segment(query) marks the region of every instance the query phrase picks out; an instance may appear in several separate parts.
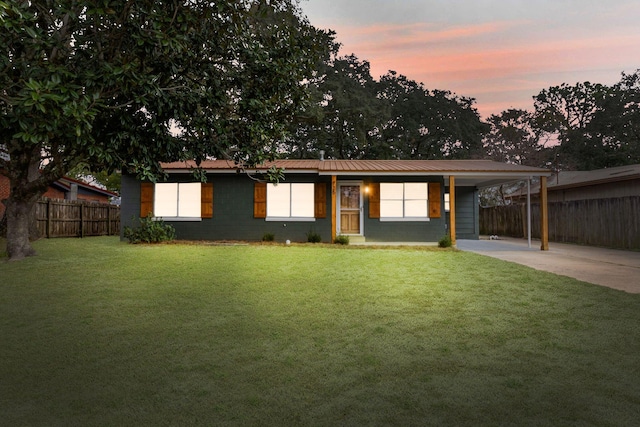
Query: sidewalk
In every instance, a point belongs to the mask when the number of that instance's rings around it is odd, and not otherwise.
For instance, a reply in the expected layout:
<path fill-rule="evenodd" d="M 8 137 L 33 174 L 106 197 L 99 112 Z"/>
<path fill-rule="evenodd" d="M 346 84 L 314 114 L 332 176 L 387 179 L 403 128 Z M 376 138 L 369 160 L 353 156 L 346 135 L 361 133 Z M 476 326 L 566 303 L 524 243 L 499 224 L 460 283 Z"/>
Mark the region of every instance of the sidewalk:
<path fill-rule="evenodd" d="M 537 269 L 575 278 L 579 280 L 631 293 L 640 293 L 640 252 L 626 251 L 549 242 L 549 251 L 540 251 L 540 241 L 533 241 L 530 249 L 526 239 L 502 238 L 498 240 L 457 240 L 457 246 L 460 250 L 473 252 L 492 257 L 521 264 Z"/>

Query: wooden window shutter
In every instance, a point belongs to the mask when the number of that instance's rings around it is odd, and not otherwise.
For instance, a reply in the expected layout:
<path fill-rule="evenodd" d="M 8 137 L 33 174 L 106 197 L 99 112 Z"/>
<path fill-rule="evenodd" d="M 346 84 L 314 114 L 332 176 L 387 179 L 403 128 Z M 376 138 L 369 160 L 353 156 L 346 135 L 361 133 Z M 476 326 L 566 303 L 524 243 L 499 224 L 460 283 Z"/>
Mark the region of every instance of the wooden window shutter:
<path fill-rule="evenodd" d="M 370 190 L 369 195 L 369 218 L 380 218 L 380 183 L 371 183 L 369 186 Z"/>
<path fill-rule="evenodd" d="M 153 213 L 154 197 L 154 184 L 150 182 L 142 182 L 140 186 L 140 217 L 143 218 Z"/>
<path fill-rule="evenodd" d="M 266 218 L 266 205 L 267 199 L 266 195 L 267 191 L 267 183 L 257 182 L 254 185 L 254 218 Z"/>
<path fill-rule="evenodd" d="M 428 193 L 429 215 L 430 218 L 441 218 L 441 200 L 440 183 L 428 183 Z"/>
<path fill-rule="evenodd" d="M 314 218 L 326 218 L 327 214 L 327 183 L 315 183 L 314 200 Z"/>
<path fill-rule="evenodd" d="M 201 218 L 213 218 L 213 183 L 201 183 Z"/>

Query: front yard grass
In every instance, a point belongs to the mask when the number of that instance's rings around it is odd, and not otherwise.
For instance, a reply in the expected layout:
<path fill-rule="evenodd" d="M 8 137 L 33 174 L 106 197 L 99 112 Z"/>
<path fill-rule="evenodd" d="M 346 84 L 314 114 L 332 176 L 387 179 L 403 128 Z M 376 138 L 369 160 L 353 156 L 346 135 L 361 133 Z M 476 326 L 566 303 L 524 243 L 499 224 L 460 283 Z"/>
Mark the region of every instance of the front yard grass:
<path fill-rule="evenodd" d="M 0 259 L 0 411 L 3 425 L 154 425 L 574 425 L 636 425 L 640 411 L 640 297 L 470 253 L 432 249 L 352 249 L 335 246 L 295 246 L 127 245 L 113 238 L 45 240 L 35 243 L 39 256 L 11 264 Z"/>

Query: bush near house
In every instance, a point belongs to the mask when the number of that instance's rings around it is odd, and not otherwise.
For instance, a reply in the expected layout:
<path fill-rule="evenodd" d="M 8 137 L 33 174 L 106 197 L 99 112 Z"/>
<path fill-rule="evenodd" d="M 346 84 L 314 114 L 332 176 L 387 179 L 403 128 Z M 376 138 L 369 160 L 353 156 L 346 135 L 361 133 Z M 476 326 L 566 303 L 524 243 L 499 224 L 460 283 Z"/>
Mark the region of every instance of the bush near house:
<path fill-rule="evenodd" d="M 144 243 L 157 243 L 169 241 L 175 239 L 175 230 L 173 226 L 165 224 L 162 220 L 153 218 L 152 214 L 150 214 L 145 217 L 139 219 L 140 226 L 134 227 L 125 226 L 123 233 L 123 235 L 131 244 Z"/>

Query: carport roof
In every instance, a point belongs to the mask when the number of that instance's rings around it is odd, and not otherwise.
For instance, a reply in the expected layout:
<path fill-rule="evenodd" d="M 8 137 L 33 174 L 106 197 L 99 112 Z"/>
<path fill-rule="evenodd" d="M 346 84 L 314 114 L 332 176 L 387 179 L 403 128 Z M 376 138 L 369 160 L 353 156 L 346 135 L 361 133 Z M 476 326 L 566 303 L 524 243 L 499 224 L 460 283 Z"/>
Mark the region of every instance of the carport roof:
<path fill-rule="evenodd" d="M 516 180 L 526 179 L 530 177 L 549 176 L 551 171 L 539 168 L 496 162 L 488 160 L 347 160 L 289 159 L 269 162 L 256 168 L 252 168 L 248 171 L 262 171 L 274 166 L 282 168 L 288 171 L 302 173 L 315 173 L 321 175 L 352 176 L 360 175 L 375 176 L 456 176 L 456 186 L 469 186 L 486 187 Z M 199 166 L 210 173 L 223 172 L 234 172 L 241 168 L 232 161 L 220 160 L 204 160 Z M 164 163 L 160 166 L 168 172 L 187 172 L 196 167 L 195 161 Z"/>

